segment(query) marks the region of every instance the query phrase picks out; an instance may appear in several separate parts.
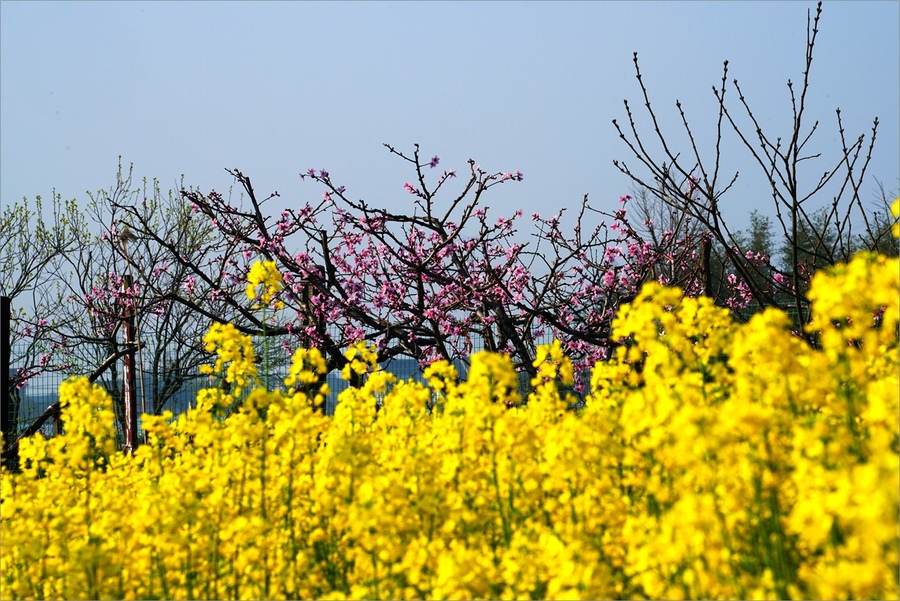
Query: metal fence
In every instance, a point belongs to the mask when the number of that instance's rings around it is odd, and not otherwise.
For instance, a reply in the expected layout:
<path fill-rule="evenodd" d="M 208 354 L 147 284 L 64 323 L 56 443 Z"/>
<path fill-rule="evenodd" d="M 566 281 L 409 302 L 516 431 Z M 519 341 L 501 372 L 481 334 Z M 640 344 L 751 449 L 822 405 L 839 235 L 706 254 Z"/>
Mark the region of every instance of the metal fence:
<path fill-rule="evenodd" d="M 28 380 L 23 387 L 11 391 L 12 400 L 11 408 L 15 422 L 13 432 L 22 432 L 51 406 L 59 401 L 59 386 L 69 377 L 83 375 L 57 372 L 46 372 Z M 176 393 L 168 399 L 159 411 L 170 411 L 176 415 L 183 413 L 195 404 L 197 395 L 200 390 L 214 385 L 208 376 L 198 375 L 186 380 Z M 138 379 L 136 387 L 138 414 L 151 413 L 154 401 L 149 392 L 152 388 L 151 383 L 157 374 L 137 368 Z M 328 375 L 327 382 L 332 391 L 326 406 L 326 412 L 333 415 L 336 395 L 348 386 L 341 378 L 339 372 L 335 371 Z M 104 388 L 114 397 L 122 387 L 122 382 L 111 382 L 101 377 L 96 383 Z M 278 370 L 268 374 L 268 380 L 274 384 L 273 389 L 287 374 L 287 370 Z M 52 421 L 46 421 L 38 432 L 51 437 L 54 433 L 54 425 Z M 117 413 L 116 426 L 120 431 L 123 416 L 119 415 L 121 408 L 118 404 L 113 403 Z M 17 368 L 14 364 L 11 370 L 14 374 Z M 140 430 L 140 416 L 137 426 Z"/>
<path fill-rule="evenodd" d="M 46 371 L 32 377 L 19 387 L 8 391 L 7 412 L 2 416 L 5 436 L 5 444 L 9 445 L 59 402 L 59 387 L 67 378 L 88 374 L 69 371 Z M 141 415 L 170 411 L 177 416 L 195 405 L 198 391 L 219 383 L 197 372 L 188 376 L 162 405 L 155 407 L 154 384 L 170 374 L 155 374 L 142 353 L 136 353 L 134 393 L 136 397 L 137 435 L 142 439 Z M 118 401 L 113 403 L 116 414 L 116 429 L 121 442 L 125 440 L 126 420 L 123 392 L 125 375 L 121 368 L 103 373 L 96 382 Z M 422 380 L 422 371 L 417 361 L 409 358 L 401 357 L 383 363 L 381 367 L 401 380 Z M 336 369 L 325 377 L 330 390 L 324 410 L 327 415 L 334 415 L 338 395 L 350 386 Z M 9 338 L 2 335 L 3 350 L 10 359 L 9 374 L 2 374 L 3 385 L 7 385 L 22 366 L 15 359 L 26 354 L 26 343 L 22 342 L 20 348 L 10 348 Z M 288 373 L 289 362 L 282 356 L 260 378 L 270 383 L 270 389 L 277 388 Z M 52 437 L 60 430 L 59 415 L 57 410 L 51 419 L 46 419 L 34 434 Z M 465 379 L 467 368 L 462 362 L 456 361 L 459 372 Z M 528 385 L 527 376 L 520 384 L 524 392 Z M 479 350 L 479 345 L 475 344 L 472 352 Z M 548 335 L 547 343 L 552 342 Z"/>
<path fill-rule="evenodd" d="M 11 390 L 11 411 L 15 424 L 10 430 L 20 434 L 50 407 L 59 401 L 59 387 L 67 378 L 85 374 L 50 371 L 31 378 L 21 388 Z M 216 385 L 209 377 L 198 374 L 194 377 L 186 380 L 174 395 L 165 402 L 160 411 L 170 411 L 177 416 L 194 405 L 197 394 L 201 389 Z M 138 414 L 152 413 L 151 383 L 157 375 L 145 367 L 138 366 L 136 387 Z M 382 366 L 400 379 L 421 379 L 421 371 L 415 361 L 408 359 L 397 359 Z M 331 393 L 327 399 L 325 413 L 332 416 L 336 406 L 337 395 L 348 387 L 348 383 L 343 380 L 339 371 L 335 370 L 326 377 Z M 271 388 L 277 388 L 288 372 L 287 365 L 269 369 L 268 378 Z M 122 382 L 111 382 L 101 377 L 96 383 L 105 388 L 113 397 L 122 387 Z M 45 436 L 53 436 L 55 432 L 53 420 L 47 420 L 38 431 Z M 118 415 L 121 408 L 114 403 L 117 413 L 117 427 L 121 433 L 122 415 Z M 15 374 L 19 366 L 12 363 L 9 376 Z M 138 426 L 140 431 L 140 417 Z"/>

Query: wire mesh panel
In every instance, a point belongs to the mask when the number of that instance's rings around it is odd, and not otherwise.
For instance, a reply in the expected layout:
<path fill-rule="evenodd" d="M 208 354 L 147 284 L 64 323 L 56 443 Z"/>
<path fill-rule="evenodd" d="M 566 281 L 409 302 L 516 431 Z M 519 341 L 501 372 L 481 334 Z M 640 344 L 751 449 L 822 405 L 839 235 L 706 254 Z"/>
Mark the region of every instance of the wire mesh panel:
<path fill-rule="evenodd" d="M 201 389 L 219 385 L 216 378 L 199 374 L 180 374 L 175 388 L 166 392 L 164 396 L 153 393 L 159 391 L 159 380 L 172 381 L 165 373 L 157 373 L 148 365 L 142 365 L 140 355 L 138 359 L 136 392 L 137 398 L 138 432 L 142 434 L 140 415 L 144 413 L 160 413 L 170 411 L 177 416 L 195 406 L 197 394 Z M 13 426 L 10 430 L 19 435 L 59 400 L 59 387 L 68 377 L 86 375 L 82 373 L 69 373 L 61 371 L 47 371 L 26 379 L 11 390 L 8 417 Z M 121 369 L 101 375 L 95 382 L 111 395 L 116 416 L 116 426 L 120 441 L 124 441 L 124 426 L 125 420 L 122 375 Z M 413 379 L 423 381 L 423 371 L 416 360 L 406 357 L 397 357 L 383 363 L 381 367 L 401 380 Z M 268 382 L 271 389 L 280 387 L 289 370 L 289 357 L 283 356 L 259 365 L 261 380 Z M 326 415 L 333 415 L 336 407 L 338 395 L 350 385 L 341 377 L 340 371 L 336 370 L 328 374 L 326 380 L 331 393 L 326 400 L 325 411 Z M 54 420 L 48 419 L 37 432 L 48 437 L 55 435 L 58 426 Z M 456 360 L 455 364 L 463 379 L 467 371 L 466 362 Z M 12 364 L 10 376 L 15 375 L 20 366 Z M 22 356 L 14 346 L 12 356 Z M 107 378 L 112 373 L 117 373 L 118 377 L 111 380 Z M 475 343 L 473 352 L 480 350 Z M 268 367 L 268 377 L 263 373 Z"/>

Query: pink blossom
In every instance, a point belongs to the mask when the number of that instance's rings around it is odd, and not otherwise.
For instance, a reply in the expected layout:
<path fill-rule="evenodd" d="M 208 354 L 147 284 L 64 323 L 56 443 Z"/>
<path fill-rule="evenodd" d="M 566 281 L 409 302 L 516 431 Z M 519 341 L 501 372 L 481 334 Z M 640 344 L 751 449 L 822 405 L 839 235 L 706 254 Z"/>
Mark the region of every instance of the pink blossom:
<path fill-rule="evenodd" d="M 152 271 L 152 275 L 154 278 L 158 278 L 162 272 L 168 272 L 170 265 L 164 264 L 156 267 Z"/>
<path fill-rule="evenodd" d="M 610 287 L 614 285 L 616 280 L 616 276 L 615 271 L 610 269 L 606 271 L 603 277 L 603 282 L 605 286 Z"/>
<path fill-rule="evenodd" d="M 195 278 L 191 274 L 186 279 L 182 286 L 188 296 L 193 295 L 195 290 L 196 282 Z"/>
<path fill-rule="evenodd" d="M 514 181 L 523 181 L 524 177 L 520 171 L 516 171 L 514 172 L 505 172 L 500 174 L 501 181 L 513 180 Z"/>

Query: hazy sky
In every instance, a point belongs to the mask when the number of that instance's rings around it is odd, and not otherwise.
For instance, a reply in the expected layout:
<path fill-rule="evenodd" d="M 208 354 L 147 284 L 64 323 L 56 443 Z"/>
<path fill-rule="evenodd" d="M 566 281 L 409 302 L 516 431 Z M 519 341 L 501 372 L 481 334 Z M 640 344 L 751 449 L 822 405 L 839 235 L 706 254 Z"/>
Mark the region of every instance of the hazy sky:
<path fill-rule="evenodd" d="M 631 183 L 611 165 L 615 158 L 635 163 L 610 122 L 626 120 L 622 99 L 630 100 L 646 133 L 651 133 L 634 76 L 632 53 L 638 51 L 644 77 L 665 133 L 687 152 L 674 103 L 680 99 L 705 152 L 711 148 L 716 105 L 710 88 L 721 81 L 722 60 L 729 59 L 730 77 L 738 78 L 762 125 L 776 135 L 789 136 L 790 100 L 785 81 L 803 79 L 807 10 L 815 11 L 815 2 L 487 2 L 469 3 L 3 2 L 0 12 L 0 203 L 58 192 L 65 198 L 86 199 L 86 191 L 112 186 L 119 155 L 138 177 L 158 178 L 168 189 L 184 174 L 186 185 L 225 191 L 234 183 L 223 168 L 235 166 L 251 177 L 260 194 L 277 190 L 288 207 L 320 196 L 321 189 L 297 175 L 308 168 L 325 168 L 356 197 L 396 210 L 412 204 L 402 185 L 414 174 L 381 146 L 385 141 L 409 152 L 417 141 L 425 156 L 440 155 L 440 167 L 464 170 L 470 156 L 489 171 L 522 170 L 526 180 L 494 188 L 487 204 L 506 215 L 517 208 L 548 213 L 577 203 L 586 192 L 601 207 L 612 209 Z M 834 109 L 840 106 L 848 137 L 867 134 L 876 115 L 881 122 L 871 174 L 894 190 L 900 168 L 900 2 L 825 2 L 813 67 L 808 121 L 821 120 L 813 145 L 832 158 L 840 148 Z M 728 214 L 742 220 L 750 208 L 767 209 L 771 203 L 747 152 L 726 136 L 725 168 L 742 171 L 742 179 L 726 198 Z"/>

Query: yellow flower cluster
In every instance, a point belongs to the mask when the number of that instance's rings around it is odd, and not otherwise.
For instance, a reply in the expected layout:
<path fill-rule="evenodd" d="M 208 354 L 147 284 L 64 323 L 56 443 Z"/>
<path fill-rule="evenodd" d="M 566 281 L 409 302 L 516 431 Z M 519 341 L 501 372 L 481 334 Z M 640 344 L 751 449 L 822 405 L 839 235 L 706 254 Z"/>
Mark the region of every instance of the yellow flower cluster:
<path fill-rule="evenodd" d="M 284 286 L 284 280 L 274 261 L 256 261 L 251 267 L 247 279 L 246 293 L 250 301 L 260 298 L 262 306 L 268 306 L 274 297 Z M 279 300 L 276 304 L 276 308 L 283 308 L 283 302 Z M 258 292 L 258 287 L 262 287 L 262 291 Z"/>
<path fill-rule="evenodd" d="M 23 473 L 2 472 L 0 598 L 567 598 L 898 598 L 899 489 L 898 261 L 865 253 L 812 281 L 817 349 L 793 335 L 786 315 L 770 309 L 741 326 L 707 299 L 684 298 L 679 290 L 650 284 L 616 319 L 614 335 L 627 341 L 610 361 L 596 365 L 587 406 L 574 410 L 572 366 L 558 342 L 540 349 L 530 395 L 521 396 L 519 376 L 506 356 L 474 354 L 465 383 L 449 362 L 437 362 L 425 371 L 426 383 L 399 380 L 377 367 L 375 351 L 360 343 L 349 351 L 345 376 L 359 385 L 343 392 L 332 419 L 315 410 L 327 394 L 324 359 L 317 350 L 297 350 L 283 391 L 259 388 L 249 342 L 223 325 L 205 341 L 220 353 L 214 371 L 248 392 L 239 410 L 226 417 L 216 410 L 224 393 L 218 389 L 203 391 L 195 408 L 179 416 L 143 417 L 150 441 L 129 455 L 114 452 L 109 398 L 80 379 L 63 386 L 65 435 L 22 442 Z"/>
<path fill-rule="evenodd" d="M 349 348 L 345 355 L 348 362 L 342 369 L 342 377 L 346 380 L 350 380 L 357 376 L 363 376 L 369 373 L 370 369 L 378 370 L 377 359 L 377 350 L 372 346 L 368 345 L 363 341 L 358 341 Z"/>
<path fill-rule="evenodd" d="M 819 333 L 820 349 L 813 349 L 790 332 L 790 321 L 781 311 L 767 310 L 740 328 L 731 323 L 728 313 L 705 299 L 681 298 L 677 290 L 648 285 L 631 306 L 620 311 L 614 335 L 631 338 L 632 346 L 620 348 L 617 358 L 594 372 L 595 405 L 604 404 L 614 428 L 619 466 L 630 509 L 622 530 L 628 547 L 625 572 L 641 594 L 654 598 L 892 598 L 898 595 L 898 488 L 898 395 L 898 261 L 871 254 L 858 254 L 851 262 L 815 276 L 809 293 L 815 307 L 811 330 Z"/>
<path fill-rule="evenodd" d="M 894 238 L 900 237 L 900 196 L 891 204 L 891 213 L 894 218 L 894 222 L 892 225 L 892 234 Z"/>
<path fill-rule="evenodd" d="M 227 384 L 226 389 L 230 389 L 232 399 L 240 396 L 244 389 L 258 382 L 258 371 L 256 365 L 255 351 L 250 337 L 241 334 L 233 324 L 214 323 L 204 337 L 205 350 L 210 353 L 217 352 L 217 358 L 214 366 L 205 365 L 200 368 L 201 373 L 211 375 L 219 373 L 223 375 L 223 380 Z M 207 396 L 212 391 L 203 391 L 200 396 Z"/>

